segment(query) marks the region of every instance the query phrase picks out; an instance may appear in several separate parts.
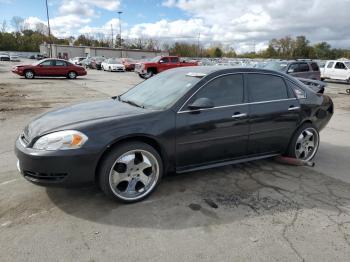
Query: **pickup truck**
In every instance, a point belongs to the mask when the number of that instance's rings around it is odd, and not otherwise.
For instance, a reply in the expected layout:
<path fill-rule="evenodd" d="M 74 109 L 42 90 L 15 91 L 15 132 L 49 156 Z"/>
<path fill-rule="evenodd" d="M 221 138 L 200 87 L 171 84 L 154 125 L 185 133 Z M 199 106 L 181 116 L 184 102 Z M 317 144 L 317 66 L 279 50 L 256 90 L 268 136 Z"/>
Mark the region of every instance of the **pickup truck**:
<path fill-rule="evenodd" d="M 159 73 L 166 70 L 178 67 L 192 66 L 196 66 L 199 64 L 196 62 L 189 62 L 181 61 L 179 56 L 157 56 L 150 60 L 150 61 L 138 63 L 135 66 L 135 72 L 138 73 L 141 78 L 147 79 L 151 77 L 155 74 Z"/>
<path fill-rule="evenodd" d="M 348 61 L 344 61 L 337 60 L 333 61 L 327 61 L 323 70 L 321 70 L 321 80 L 329 79 L 338 80 L 344 80 L 350 83 L 350 60 Z"/>

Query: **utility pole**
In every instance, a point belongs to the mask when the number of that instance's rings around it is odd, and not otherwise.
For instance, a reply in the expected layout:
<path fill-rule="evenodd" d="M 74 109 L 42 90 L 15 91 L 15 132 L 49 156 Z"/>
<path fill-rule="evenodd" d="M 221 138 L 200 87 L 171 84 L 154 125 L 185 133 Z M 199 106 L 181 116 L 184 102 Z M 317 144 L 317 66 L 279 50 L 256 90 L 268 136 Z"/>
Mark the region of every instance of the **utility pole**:
<path fill-rule="evenodd" d="M 48 4 L 47 0 L 46 1 L 46 5 L 47 21 L 48 26 L 49 42 L 50 47 L 49 50 L 49 56 L 51 59 L 52 55 L 52 44 L 51 33 L 50 24 L 49 17 Z"/>
<path fill-rule="evenodd" d="M 200 32 L 198 35 L 197 44 L 197 57 L 199 57 L 199 56 L 200 48 L 199 50 L 200 44 L 200 34 L 201 36 Z"/>
<path fill-rule="evenodd" d="M 112 39 L 111 44 L 112 49 L 114 47 L 113 42 L 114 38 L 113 31 L 113 26 L 111 23 L 111 39 L 112 37 L 111 41 Z"/>
<path fill-rule="evenodd" d="M 119 19 L 119 47 L 121 48 L 122 47 L 122 43 L 121 30 L 121 15 L 123 12 L 122 11 L 118 11 Z"/>

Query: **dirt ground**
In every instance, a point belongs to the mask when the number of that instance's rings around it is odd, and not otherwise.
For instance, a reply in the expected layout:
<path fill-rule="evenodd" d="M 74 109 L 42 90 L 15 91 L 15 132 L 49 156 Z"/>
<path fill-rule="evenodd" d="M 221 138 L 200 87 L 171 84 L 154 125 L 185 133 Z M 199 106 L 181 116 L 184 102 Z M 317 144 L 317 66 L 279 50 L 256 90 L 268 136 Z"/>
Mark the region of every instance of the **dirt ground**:
<path fill-rule="evenodd" d="M 350 261 L 350 97 L 339 93 L 350 87 L 345 84 L 329 83 L 326 91 L 333 99 L 335 106 L 335 115 L 321 134 L 321 143 L 314 168 L 282 165 L 272 160 L 267 160 L 166 177 L 156 192 L 147 200 L 133 205 L 123 205 L 109 200 L 94 186 L 70 189 L 39 187 L 31 184 L 21 177 L 16 168 L 16 158 L 13 152 L 14 141 L 27 122 L 36 115 L 75 102 L 105 98 L 122 93 L 141 80 L 135 73 L 113 73 L 90 70 L 87 76 L 74 80 L 45 78 L 26 80 L 11 73 L 10 69 L 13 64 L 8 62 L 0 62 L 0 261 L 243 261 Z"/>

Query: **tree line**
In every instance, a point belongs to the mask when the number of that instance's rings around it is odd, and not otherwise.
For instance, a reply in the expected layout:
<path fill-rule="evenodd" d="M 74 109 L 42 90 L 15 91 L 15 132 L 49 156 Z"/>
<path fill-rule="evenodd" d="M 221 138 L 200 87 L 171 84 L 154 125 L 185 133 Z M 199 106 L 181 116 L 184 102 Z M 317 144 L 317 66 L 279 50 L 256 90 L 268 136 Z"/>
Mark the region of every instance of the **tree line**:
<path fill-rule="evenodd" d="M 0 50 L 13 51 L 27 51 L 38 52 L 40 43 L 49 43 L 82 46 L 107 47 L 120 47 L 132 49 L 151 50 L 167 50 L 172 55 L 177 55 L 185 57 L 227 57 L 262 58 L 291 59 L 305 58 L 316 59 L 336 59 L 341 57 L 350 58 L 350 49 L 332 48 L 330 44 L 326 42 L 311 44 L 309 40 L 304 36 L 300 36 L 294 37 L 288 36 L 278 39 L 272 39 L 269 43 L 267 48 L 258 52 L 249 52 L 238 55 L 232 47 L 216 43 L 209 46 L 204 46 L 200 43 L 176 42 L 171 43 L 167 42 L 162 42 L 156 39 L 147 39 L 143 38 L 131 39 L 123 39 L 117 34 L 114 39 L 103 33 L 89 34 L 82 34 L 77 37 L 58 38 L 52 35 L 49 38 L 47 26 L 42 23 L 38 23 L 33 26 L 26 24 L 23 18 L 15 16 L 10 22 L 14 31 L 8 32 L 8 25 L 6 20 L 3 21 L 0 28 Z"/>

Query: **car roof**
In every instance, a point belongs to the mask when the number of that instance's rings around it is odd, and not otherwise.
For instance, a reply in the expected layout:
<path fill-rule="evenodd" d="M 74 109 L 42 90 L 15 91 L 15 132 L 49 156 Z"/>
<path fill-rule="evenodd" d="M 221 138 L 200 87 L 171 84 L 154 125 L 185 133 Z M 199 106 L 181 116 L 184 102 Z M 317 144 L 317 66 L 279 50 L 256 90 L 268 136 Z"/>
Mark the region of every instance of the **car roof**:
<path fill-rule="evenodd" d="M 202 73 L 208 75 L 214 73 L 265 73 L 278 75 L 282 76 L 286 76 L 289 78 L 290 76 L 282 72 L 277 71 L 273 70 L 257 68 L 247 67 L 240 67 L 220 66 L 190 66 L 186 67 L 179 67 L 171 70 L 177 70 L 180 74 L 180 72 L 185 74 L 190 73 Z"/>

